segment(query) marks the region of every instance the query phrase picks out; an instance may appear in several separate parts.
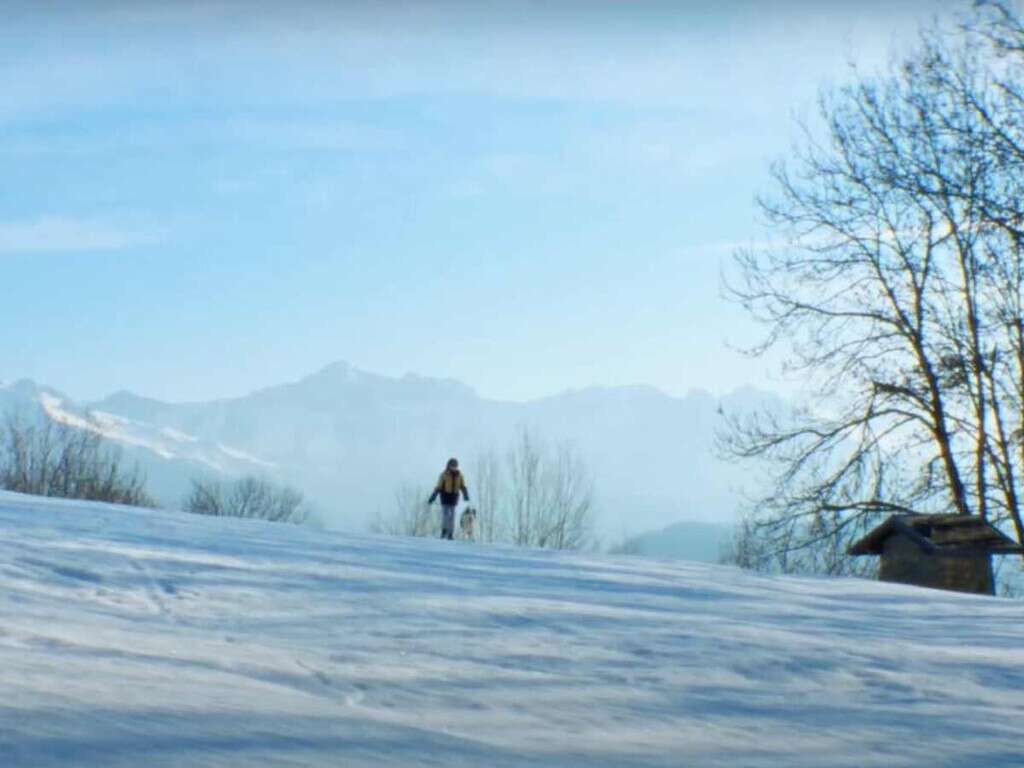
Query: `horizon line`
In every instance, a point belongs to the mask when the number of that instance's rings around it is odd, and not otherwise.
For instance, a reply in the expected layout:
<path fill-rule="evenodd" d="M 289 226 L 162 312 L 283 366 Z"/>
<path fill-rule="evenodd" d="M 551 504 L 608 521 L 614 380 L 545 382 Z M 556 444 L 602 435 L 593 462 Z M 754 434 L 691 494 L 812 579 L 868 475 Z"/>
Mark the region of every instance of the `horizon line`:
<path fill-rule="evenodd" d="M 455 385 L 467 391 L 478 400 L 496 403 L 523 405 L 596 391 L 648 390 L 669 400 L 684 400 L 692 397 L 707 396 L 718 401 L 747 390 L 768 394 L 780 394 L 771 390 L 760 388 L 749 382 L 741 384 L 725 393 L 716 393 L 704 387 L 691 387 L 682 395 L 672 393 L 654 384 L 638 382 L 627 384 L 605 384 L 595 383 L 583 386 L 566 388 L 551 394 L 521 399 L 512 399 L 488 396 L 479 392 L 477 388 L 458 378 L 428 375 L 412 371 L 399 375 L 390 375 L 363 369 L 343 359 L 339 359 L 324 365 L 309 374 L 265 386 L 255 387 L 241 394 L 193 400 L 164 400 L 127 389 L 118 389 L 97 399 L 83 399 L 27 376 L 10 379 L 0 379 L 0 390 L 12 388 L 23 383 L 28 383 L 40 389 L 49 390 L 78 404 L 95 405 L 122 395 L 166 405 L 201 405 L 240 400 L 268 391 L 301 384 L 330 371 L 334 368 L 342 368 L 354 374 L 394 382 L 412 379 L 418 379 L 428 382 Z"/>

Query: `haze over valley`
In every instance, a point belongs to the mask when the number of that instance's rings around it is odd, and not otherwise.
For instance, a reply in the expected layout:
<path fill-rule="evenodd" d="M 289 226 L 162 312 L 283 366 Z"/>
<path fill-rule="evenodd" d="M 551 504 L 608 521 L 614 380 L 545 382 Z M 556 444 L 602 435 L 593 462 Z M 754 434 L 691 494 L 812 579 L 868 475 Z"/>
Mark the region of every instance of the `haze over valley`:
<path fill-rule="evenodd" d="M 780 404 L 778 397 L 747 387 L 719 398 L 698 389 L 683 397 L 671 397 L 652 387 L 593 387 L 522 403 L 486 399 L 461 382 L 409 374 L 398 379 L 372 374 L 339 361 L 301 380 L 234 398 L 202 403 L 167 403 L 123 391 L 94 402 L 78 402 L 71 396 L 26 379 L 0 388 L 0 406 L 12 413 L 44 415 L 56 421 L 100 431 L 146 471 L 149 489 L 165 507 L 179 507 L 193 477 L 259 474 L 302 489 L 325 525 L 345 529 L 364 529 L 374 516 L 391 510 L 396 489 L 404 485 L 421 486 L 426 492 L 450 454 L 461 458 L 472 489 L 475 461 L 485 452 L 494 451 L 500 462 L 519 431 L 525 429 L 548 444 L 568 442 L 578 451 L 595 483 L 598 533 L 607 541 L 685 520 L 732 523 L 739 500 L 735 468 L 714 457 L 714 432 L 724 413 Z"/>

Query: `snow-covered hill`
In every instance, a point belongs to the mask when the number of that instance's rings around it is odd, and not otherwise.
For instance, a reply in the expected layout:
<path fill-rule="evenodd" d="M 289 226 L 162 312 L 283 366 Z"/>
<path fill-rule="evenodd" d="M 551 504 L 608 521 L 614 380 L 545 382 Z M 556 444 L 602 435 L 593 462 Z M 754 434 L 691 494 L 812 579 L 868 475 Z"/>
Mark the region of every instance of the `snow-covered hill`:
<path fill-rule="evenodd" d="M 348 536 L 307 529 L 0 494 L 0 763 L 7 768 L 76 768 L 244 766 L 787 766 L 1020 766 L 1024 703 L 1024 604 L 866 582 L 760 577 L 721 567 L 483 547 L 464 543 Z"/>
<path fill-rule="evenodd" d="M 460 382 L 411 376 L 390 379 L 337 363 L 301 380 L 229 400 L 180 404 L 165 403 L 122 392 L 95 403 L 76 403 L 64 395 L 26 382 L 0 389 L 0 406 L 40 407 L 62 421 L 90 417 L 148 471 L 152 492 L 167 505 L 179 504 L 193 475 L 260 473 L 302 488 L 328 524 L 359 530 L 379 512 L 390 510 L 397 486 L 404 484 L 430 484 L 449 455 L 460 456 L 473 483 L 474 457 L 491 449 L 502 459 L 520 427 L 525 426 L 550 442 L 568 441 L 576 447 L 597 480 L 598 507 L 603 514 L 603 533 L 610 538 L 654 528 L 685 518 L 731 522 L 738 500 L 735 468 L 715 459 L 712 444 L 720 409 L 730 412 L 748 409 L 763 401 L 779 404 L 769 396 L 746 388 L 719 400 L 700 391 L 678 399 L 648 387 L 593 388 L 526 403 L 498 402 L 481 397 Z"/>

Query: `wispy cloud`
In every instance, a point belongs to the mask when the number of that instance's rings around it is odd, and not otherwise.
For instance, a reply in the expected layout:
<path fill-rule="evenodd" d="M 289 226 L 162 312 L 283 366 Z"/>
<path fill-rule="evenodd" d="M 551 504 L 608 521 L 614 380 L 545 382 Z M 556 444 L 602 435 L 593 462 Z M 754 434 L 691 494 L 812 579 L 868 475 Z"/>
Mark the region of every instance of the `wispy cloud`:
<path fill-rule="evenodd" d="M 905 38 L 921 21 L 930 0 L 901 0 L 892 9 L 863 12 L 863 3 L 782 3 L 777 12 L 765 13 L 754 0 L 726 4 L 713 14 L 686 3 L 503 3 L 333 3 L 322 0 L 302 0 L 293 8 L 270 2 L 181 3 L 134 2 L 65 3 L 58 14 L 46 3 L 0 30 L 5 57 L 0 62 L 0 123 L 53 118 L 86 110 L 193 108 L 218 111 L 226 102 L 244 108 L 329 107 L 340 103 L 401 97 L 470 96 L 507 100 L 685 107 L 698 111 L 723 99 L 761 116 L 803 89 L 813 92 L 823 79 L 844 77 L 846 58 L 854 58 L 869 69 L 888 62 L 888 47 L 897 31 Z M 835 57 L 837 44 L 851 55 Z"/>
<path fill-rule="evenodd" d="M 107 251 L 117 251 L 152 242 L 154 238 L 153 234 L 102 221 L 70 217 L 47 216 L 21 221 L 0 221 L 0 254 L 37 253 L 61 253 Z"/>
<path fill-rule="evenodd" d="M 30 127 L 19 131 L 9 130 L 3 134 L 0 154 L 10 156 L 84 156 L 136 152 L 163 152 L 180 147 L 241 147 L 247 150 L 271 151 L 346 152 L 380 152 L 401 148 L 405 140 L 399 131 L 383 129 L 364 122 L 326 117 L 297 116 L 293 118 L 269 118 L 258 116 L 241 115 L 202 119 L 163 117 L 159 119 L 127 118 L 120 122 L 116 132 L 85 131 L 79 126 L 67 126 L 60 130 L 34 134 Z"/>

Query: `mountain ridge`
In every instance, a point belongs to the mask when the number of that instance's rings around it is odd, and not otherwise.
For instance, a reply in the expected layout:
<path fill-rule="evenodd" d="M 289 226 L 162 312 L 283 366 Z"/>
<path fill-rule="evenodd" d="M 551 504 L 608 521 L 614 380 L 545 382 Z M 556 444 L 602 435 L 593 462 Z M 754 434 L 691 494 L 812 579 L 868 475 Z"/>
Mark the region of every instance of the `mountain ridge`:
<path fill-rule="evenodd" d="M 127 389 L 120 389 L 100 398 L 77 401 L 97 408 L 111 401 L 136 401 L 164 406 L 184 406 L 211 405 L 241 400 L 270 391 L 307 385 L 312 382 L 349 383 L 371 382 L 401 385 L 410 383 L 425 384 L 441 389 L 448 388 L 491 404 L 514 405 L 528 405 L 556 399 L 603 393 L 631 393 L 677 401 L 695 398 L 723 401 L 740 397 L 781 399 L 774 393 L 748 383 L 740 385 L 720 395 L 701 387 L 692 387 L 683 395 L 670 393 L 655 385 L 640 383 L 610 385 L 597 383 L 579 387 L 568 388 L 552 394 L 517 400 L 513 400 L 481 394 L 473 387 L 456 378 L 433 376 L 412 371 L 394 376 L 372 372 L 354 365 L 344 360 L 337 360 L 297 379 L 256 388 L 245 393 L 215 398 L 179 401 L 156 398 Z M 0 390 L 14 383 L 28 382 L 41 387 L 47 386 L 28 377 L 12 380 L 0 380 Z"/>
<path fill-rule="evenodd" d="M 159 481 L 161 501 L 171 506 L 179 503 L 191 476 L 206 473 L 228 476 L 249 472 L 265 473 L 303 489 L 331 524 L 356 528 L 390 507 L 397 486 L 430 484 L 439 463 L 452 454 L 462 458 L 471 475 L 475 457 L 492 450 L 500 457 L 524 427 L 548 443 L 572 443 L 594 477 L 603 530 L 635 532 L 658 528 L 679 519 L 731 520 L 736 502 L 732 468 L 714 457 L 714 435 L 723 401 L 732 409 L 744 407 L 733 400 L 783 402 L 775 394 L 744 388 L 721 398 L 697 389 L 680 398 L 646 385 L 590 387 L 523 402 L 490 400 L 459 381 L 408 374 L 397 378 L 370 373 L 338 361 L 296 381 L 258 389 L 246 395 L 204 402 L 168 403 L 121 390 L 101 400 L 80 404 L 52 390 L 61 407 L 78 419 L 95 413 L 110 426 L 107 436 L 122 445 Z M 22 400 L 47 388 L 21 383 Z M 150 453 L 178 460 L 173 472 Z"/>

